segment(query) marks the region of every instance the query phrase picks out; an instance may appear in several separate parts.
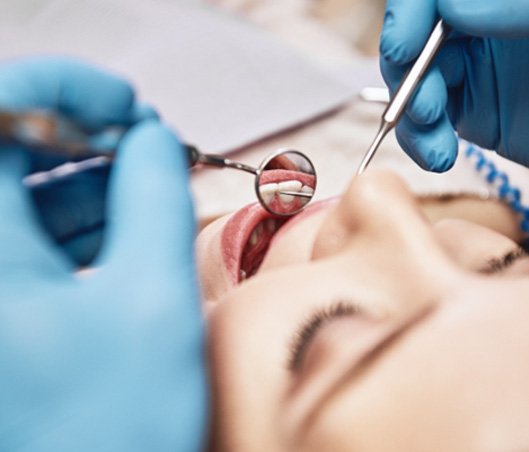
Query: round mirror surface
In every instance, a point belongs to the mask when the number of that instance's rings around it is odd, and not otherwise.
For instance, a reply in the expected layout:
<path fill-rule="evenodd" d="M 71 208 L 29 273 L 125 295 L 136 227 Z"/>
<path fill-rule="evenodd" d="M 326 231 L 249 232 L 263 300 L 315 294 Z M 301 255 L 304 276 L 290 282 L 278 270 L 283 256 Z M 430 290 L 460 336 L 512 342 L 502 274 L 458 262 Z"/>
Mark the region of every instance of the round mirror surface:
<path fill-rule="evenodd" d="M 283 150 L 267 158 L 259 168 L 256 180 L 256 191 L 258 198 L 265 209 L 272 214 L 279 216 L 291 216 L 304 209 L 314 195 L 317 181 L 315 169 L 308 157 L 298 151 L 292 150 Z"/>

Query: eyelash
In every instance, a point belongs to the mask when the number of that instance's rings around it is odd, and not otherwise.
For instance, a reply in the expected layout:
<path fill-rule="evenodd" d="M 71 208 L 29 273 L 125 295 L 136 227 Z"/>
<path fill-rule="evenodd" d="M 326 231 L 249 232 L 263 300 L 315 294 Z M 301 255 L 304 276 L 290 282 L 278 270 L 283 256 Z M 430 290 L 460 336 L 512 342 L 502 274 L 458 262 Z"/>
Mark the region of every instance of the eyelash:
<path fill-rule="evenodd" d="M 501 258 L 494 258 L 488 261 L 486 267 L 481 270 L 482 273 L 489 274 L 496 274 L 500 273 L 504 271 L 510 267 L 517 261 L 525 257 L 529 256 L 528 251 L 521 247 L 513 251 L 510 251 Z"/>
<path fill-rule="evenodd" d="M 289 357 L 287 367 L 292 372 L 298 371 L 301 365 L 305 354 L 317 331 L 330 321 L 339 318 L 358 315 L 362 313 L 362 309 L 357 305 L 351 302 L 338 301 L 332 304 L 331 306 L 325 307 L 311 314 L 309 318 L 301 324 L 294 336 L 289 347 Z M 521 247 L 513 251 L 506 253 L 503 257 L 490 259 L 485 268 L 479 271 L 486 274 L 499 274 L 507 269 L 520 259 L 529 256 L 529 251 Z"/>
<path fill-rule="evenodd" d="M 292 372 L 298 371 L 301 366 L 302 361 L 309 346 L 316 334 L 318 330 L 330 321 L 339 318 L 361 314 L 362 310 L 356 305 L 350 302 L 339 301 L 334 303 L 330 306 L 322 308 L 311 314 L 309 318 L 300 325 L 294 337 L 289 348 L 290 351 L 287 368 Z"/>

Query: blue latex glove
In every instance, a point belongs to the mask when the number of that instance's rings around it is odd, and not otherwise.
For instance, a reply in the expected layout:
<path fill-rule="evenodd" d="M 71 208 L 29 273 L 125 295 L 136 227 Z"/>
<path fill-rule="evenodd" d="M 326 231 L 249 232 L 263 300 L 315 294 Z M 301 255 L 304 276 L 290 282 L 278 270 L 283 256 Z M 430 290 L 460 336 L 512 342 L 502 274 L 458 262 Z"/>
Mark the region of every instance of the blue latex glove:
<path fill-rule="evenodd" d="M 193 259 L 194 220 L 187 182 L 186 159 L 174 134 L 154 120 L 146 120 L 132 128 L 119 147 L 117 160 L 110 177 L 107 229 L 95 272 L 80 277 L 72 275 L 63 257 L 35 221 L 31 199 L 20 181 L 30 162 L 23 149 L 0 147 L 0 368 L 0 449 L 8 451 L 198 451 L 204 443 L 207 395 L 204 370 L 203 331 Z M 72 91 L 58 98 L 64 102 L 60 107 L 85 120 L 97 121 L 111 110 L 94 108 L 81 91 Z M 129 106 L 116 106 L 116 112 L 127 110 Z M 35 87 L 27 84 L 28 97 Z M 49 108 L 59 107 L 50 101 Z"/>
<path fill-rule="evenodd" d="M 418 55 L 440 15 L 456 32 L 443 48 L 437 60 L 437 64 L 428 75 L 409 105 L 407 111 L 396 130 L 398 141 L 405 151 L 423 168 L 440 172 L 447 170 L 453 165 L 457 154 L 457 143 L 453 129 L 462 137 L 529 167 L 529 129 L 527 125 L 529 118 L 529 3 L 525 0 L 388 0 L 380 48 L 382 73 L 391 90 L 395 89 L 409 65 Z"/>
<path fill-rule="evenodd" d="M 71 117 L 94 131 L 108 125 L 130 125 L 147 118 L 157 118 L 156 113 L 151 107 L 136 102 L 133 89 L 126 81 L 93 68 L 85 64 L 64 58 L 45 58 L 39 57 L 12 61 L 0 67 L 0 109 L 23 110 L 36 108 L 53 109 Z M 44 227 L 77 265 L 85 265 L 93 259 L 97 252 L 102 238 L 108 171 L 94 170 L 89 172 L 37 190 L 33 194 L 40 220 Z M 32 171 L 41 171 L 64 162 L 59 159 L 33 155 L 31 161 Z"/>

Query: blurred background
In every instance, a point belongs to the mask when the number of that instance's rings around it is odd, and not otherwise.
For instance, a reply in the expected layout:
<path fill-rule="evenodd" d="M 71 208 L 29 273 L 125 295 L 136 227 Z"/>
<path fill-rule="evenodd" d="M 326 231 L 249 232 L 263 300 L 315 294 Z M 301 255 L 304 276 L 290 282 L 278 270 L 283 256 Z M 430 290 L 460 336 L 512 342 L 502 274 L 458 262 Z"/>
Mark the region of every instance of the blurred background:
<path fill-rule="evenodd" d="M 56 54 L 79 58 L 115 72 L 132 81 L 141 99 L 154 105 L 168 124 L 185 140 L 207 152 L 229 154 L 232 158 L 251 165 L 258 165 L 265 156 L 279 148 L 287 147 L 301 150 L 313 160 L 318 174 L 317 199 L 339 194 L 350 180 L 378 127 L 384 105 L 362 101 L 358 94 L 366 87 L 384 87 L 378 68 L 378 43 L 385 5 L 385 0 L 24 0 L 4 0 L 0 17 L 0 58 L 7 59 L 36 54 Z M 254 201 L 253 178 L 246 174 L 228 170 L 199 169 L 192 172 L 192 185 L 198 217 L 204 224 L 211 218 Z M 445 175 L 426 174 L 406 157 L 390 134 L 372 164 L 376 167 L 389 167 L 401 174 L 418 193 L 431 193 L 487 190 L 486 184 L 463 162 Z"/>

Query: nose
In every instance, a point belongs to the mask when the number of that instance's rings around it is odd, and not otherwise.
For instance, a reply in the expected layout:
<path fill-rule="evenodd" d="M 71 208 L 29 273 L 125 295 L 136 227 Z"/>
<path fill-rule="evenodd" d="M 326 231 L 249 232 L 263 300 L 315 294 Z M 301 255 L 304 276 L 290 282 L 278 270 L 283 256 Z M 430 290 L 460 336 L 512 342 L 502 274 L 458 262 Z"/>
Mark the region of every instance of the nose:
<path fill-rule="evenodd" d="M 412 194 L 404 181 L 393 173 L 382 171 L 373 171 L 353 179 L 340 201 L 320 230 L 315 242 L 313 250 L 313 258 L 318 259 L 344 250 L 352 241 L 359 242 L 369 238 L 369 244 L 380 241 L 387 242 L 389 237 L 397 237 L 413 247 L 417 233 L 425 234 L 427 227 L 426 220 L 423 216 Z"/>
<path fill-rule="evenodd" d="M 403 180 L 392 173 L 381 171 L 370 171 L 354 179 L 337 205 L 324 222 L 317 235 L 313 247 L 312 258 L 316 260 L 339 256 L 346 267 L 357 280 L 360 272 L 365 283 L 384 288 L 385 293 L 392 293 L 395 298 L 434 296 L 434 292 L 446 287 L 445 278 L 453 277 L 453 264 L 436 237 L 431 225 L 423 214 L 415 198 Z"/>

